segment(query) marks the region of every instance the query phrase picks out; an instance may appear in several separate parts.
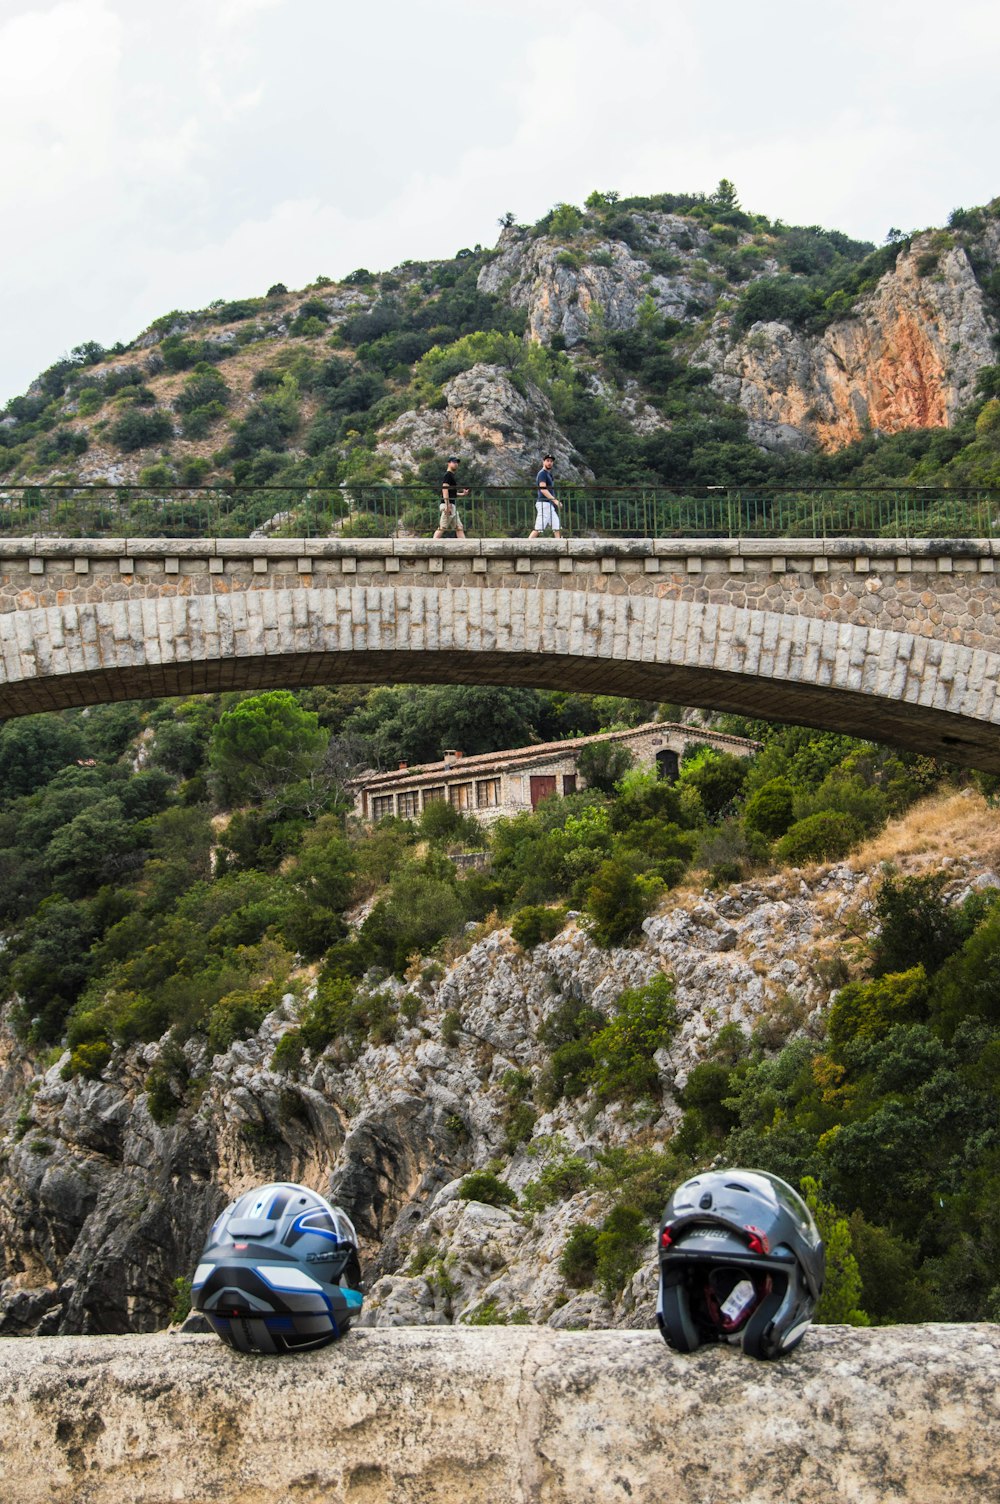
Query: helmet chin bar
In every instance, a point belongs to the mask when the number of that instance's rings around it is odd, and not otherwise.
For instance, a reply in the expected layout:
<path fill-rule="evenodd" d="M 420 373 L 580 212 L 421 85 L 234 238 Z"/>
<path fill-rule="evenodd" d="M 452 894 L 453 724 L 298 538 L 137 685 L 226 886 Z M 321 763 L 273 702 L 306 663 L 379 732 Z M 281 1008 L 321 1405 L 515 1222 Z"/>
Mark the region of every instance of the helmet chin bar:
<path fill-rule="evenodd" d="M 776 1334 L 784 1317 L 791 1316 L 797 1305 L 796 1279 L 785 1270 L 767 1271 L 766 1286 L 744 1320 L 727 1331 L 724 1320 L 711 1312 L 712 1302 L 705 1297 L 710 1271 L 679 1266 L 662 1270 L 657 1311 L 658 1325 L 668 1345 L 678 1351 L 691 1353 L 707 1342 L 741 1346 L 748 1355 L 763 1359 L 773 1358 L 793 1345 L 790 1332 L 783 1340 Z M 734 1272 L 759 1279 L 765 1271 L 755 1271 L 734 1266 Z M 800 1340 L 809 1321 L 803 1323 L 796 1340 Z"/>

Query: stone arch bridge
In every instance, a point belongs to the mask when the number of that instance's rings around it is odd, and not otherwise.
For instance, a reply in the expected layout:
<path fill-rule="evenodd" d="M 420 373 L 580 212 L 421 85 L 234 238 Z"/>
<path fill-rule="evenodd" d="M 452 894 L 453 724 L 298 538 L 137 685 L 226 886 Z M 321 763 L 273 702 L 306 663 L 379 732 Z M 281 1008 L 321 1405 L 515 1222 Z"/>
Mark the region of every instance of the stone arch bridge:
<path fill-rule="evenodd" d="M 0 540 L 0 718 L 139 697 L 353 682 L 497 683 L 617 694 L 708 707 L 842 731 L 942 757 L 962 765 L 1000 772 L 1000 597 L 995 580 L 1000 541 L 856 539 L 536 540 L 55 539 L 38 537 Z"/>

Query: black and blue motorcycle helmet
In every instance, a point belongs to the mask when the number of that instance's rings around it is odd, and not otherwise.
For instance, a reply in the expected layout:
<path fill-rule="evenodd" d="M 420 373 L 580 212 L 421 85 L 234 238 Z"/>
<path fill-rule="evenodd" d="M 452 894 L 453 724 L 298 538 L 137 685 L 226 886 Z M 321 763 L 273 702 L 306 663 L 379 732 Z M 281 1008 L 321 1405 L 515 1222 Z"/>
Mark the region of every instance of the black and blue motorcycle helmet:
<path fill-rule="evenodd" d="M 658 1247 L 660 1272 L 657 1321 L 666 1343 L 677 1351 L 692 1352 L 705 1343 L 731 1343 L 756 1358 L 771 1359 L 791 1351 L 801 1341 L 811 1321 L 823 1289 L 826 1253 L 814 1220 L 802 1197 L 786 1182 L 766 1172 L 728 1169 L 707 1172 L 685 1181 L 672 1195 L 661 1222 Z"/>
<path fill-rule="evenodd" d="M 321 1347 L 346 1334 L 363 1301 L 356 1230 L 346 1213 L 306 1186 L 281 1181 L 245 1193 L 229 1205 L 213 1223 L 192 1282 L 192 1303 L 226 1344 L 242 1352 L 268 1354 L 305 1351 Z"/>

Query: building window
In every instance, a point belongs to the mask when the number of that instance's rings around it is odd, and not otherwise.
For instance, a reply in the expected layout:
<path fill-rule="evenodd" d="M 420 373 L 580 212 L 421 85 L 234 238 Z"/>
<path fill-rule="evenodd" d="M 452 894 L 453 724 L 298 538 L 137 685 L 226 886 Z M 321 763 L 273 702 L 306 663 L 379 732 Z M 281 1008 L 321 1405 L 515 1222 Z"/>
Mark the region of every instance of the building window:
<path fill-rule="evenodd" d="M 472 808 L 473 783 L 454 784 L 450 787 L 448 797 L 452 806 L 459 810 L 467 810 Z"/>
<path fill-rule="evenodd" d="M 398 796 L 398 815 L 402 818 L 413 818 L 419 815 L 420 810 L 419 799 L 419 793 L 416 789 L 411 791 L 401 792 Z"/>
<path fill-rule="evenodd" d="M 423 807 L 425 808 L 432 803 L 445 801 L 446 793 L 444 786 L 435 786 L 427 788 L 423 791 Z"/>
<path fill-rule="evenodd" d="M 477 808 L 494 808 L 500 805 L 501 781 L 498 777 L 479 781 L 476 786 L 476 800 Z"/>
<path fill-rule="evenodd" d="M 562 791 L 564 797 L 574 794 L 577 790 L 577 775 L 575 774 L 568 774 L 563 776 L 563 787 Z"/>
<path fill-rule="evenodd" d="M 394 813 L 394 796 L 391 794 L 382 796 L 371 796 L 371 817 L 374 822 Z"/>

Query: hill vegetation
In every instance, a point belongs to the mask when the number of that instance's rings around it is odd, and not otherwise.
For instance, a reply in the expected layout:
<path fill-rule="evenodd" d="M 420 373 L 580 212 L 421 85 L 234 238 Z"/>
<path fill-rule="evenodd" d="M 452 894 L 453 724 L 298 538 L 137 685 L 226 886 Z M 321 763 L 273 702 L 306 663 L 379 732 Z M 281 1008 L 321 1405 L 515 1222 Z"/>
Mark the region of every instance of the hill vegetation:
<path fill-rule="evenodd" d="M 8 722 L 0 731 L 2 901 L 0 982 L 22 1036 L 38 1057 L 66 1055 L 63 1074 L 100 1077 L 136 1042 L 162 1041 L 145 1083 L 150 1113 L 164 1124 L 194 1109 L 201 1087 L 186 1042 L 202 1037 L 212 1054 L 253 1033 L 285 992 L 299 995 L 297 1023 L 282 1035 L 271 1066 L 293 1078 L 326 1053 L 345 1060 L 404 1031 L 422 1009 L 418 981 L 503 923 L 526 949 L 558 933 L 573 908 L 601 946 L 629 945 L 670 891 L 691 878 L 721 886 L 780 866 L 841 858 L 941 784 L 940 767 L 836 735 L 728 720 L 727 729 L 754 733 L 764 746 L 750 762 L 692 744 L 675 785 L 594 760 L 591 789 L 484 829 L 446 804 L 431 805 L 416 823 L 389 818 L 363 828 L 349 816 L 343 776 L 364 752 L 416 758 L 461 735 L 473 748 L 477 723 L 517 740 L 639 721 L 653 706 L 519 691 L 453 691 L 398 688 L 152 702 Z M 889 869 L 878 893 L 875 934 L 846 957 L 817 956 L 837 994 L 825 1021 L 765 1020 L 753 1036 L 730 1024 L 715 1037 L 679 1092 L 684 1119 L 664 1150 L 609 1149 L 597 1166 L 556 1156 L 530 1194 L 541 1207 L 590 1183 L 614 1192 L 605 1222 L 580 1224 L 563 1253 L 568 1283 L 618 1292 L 639 1263 L 650 1223 L 676 1179 L 708 1161 L 751 1162 L 808 1185 L 831 1231 L 844 1243 L 848 1283 L 833 1287 L 828 1320 L 978 1319 L 999 1314 L 995 1093 L 1000 1052 L 1000 910 L 990 889 L 950 903 L 943 873 L 902 877 Z M 652 1058 L 678 1028 L 667 976 L 622 993 L 610 1017 L 568 998 L 538 1033 L 548 1064 L 509 1082 L 508 1153 L 531 1136 L 537 1114 L 563 1101 L 612 1105 L 639 1125 L 661 1111 L 665 1085 Z M 471 1196 L 511 1200 L 498 1162 Z M 444 1015 L 442 1041 L 457 1037 L 461 1019 Z M 484 852 L 484 866 L 456 863 L 458 852 Z M 415 990 L 385 985 L 395 973 Z"/>
<path fill-rule="evenodd" d="M 534 241 L 552 246 L 557 268 L 600 270 L 622 246 L 652 288 L 655 279 L 676 279 L 676 316 L 668 316 L 647 291 L 626 327 L 611 327 L 600 309 L 592 309 L 586 337 L 567 350 L 561 334 L 526 340 L 526 310 L 504 293 L 481 290 L 481 273 L 499 253 L 477 246 L 443 262 L 407 262 L 382 275 L 360 268 L 339 284 L 323 276 L 297 294 L 276 283 L 261 297 L 216 302 L 203 312 L 168 312 L 129 346 L 82 345 L 40 375 L 27 394 L 10 400 L 0 421 L 0 474 L 13 482 L 111 478 L 148 486 L 218 484 L 325 487 L 379 482 L 391 473 L 415 483 L 436 482 L 442 457 L 432 444 L 400 467 L 381 446 L 386 428 L 404 413 L 432 413 L 444 405 L 444 383 L 481 362 L 504 370 L 517 387 L 541 392 L 580 460 L 602 484 L 720 485 L 885 483 L 986 486 L 1000 485 L 1000 366 L 986 366 L 960 418 L 950 427 L 869 436 L 832 454 L 761 448 L 748 438 L 746 413 L 721 398 L 698 350 L 719 317 L 735 338 L 765 320 L 811 335 L 852 314 L 914 240 L 894 230 L 880 249 L 819 227 L 791 227 L 742 210 L 732 184 L 722 182 L 714 194 L 660 194 L 626 199 L 595 191 L 582 210 L 562 203 L 530 227 L 505 214 L 501 244 L 528 252 Z M 993 325 L 1000 313 L 1000 273 L 990 252 L 1000 200 L 980 209 L 954 211 L 946 228 L 921 237 L 920 275 L 933 281 L 941 256 L 958 246 L 968 255 Z M 664 249 L 651 227 L 655 216 L 672 215 L 672 250 Z M 652 425 L 631 422 L 625 397 L 654 414 Z M 477 455 L 471 454 L 462 477 L 477 480 Z"/>

